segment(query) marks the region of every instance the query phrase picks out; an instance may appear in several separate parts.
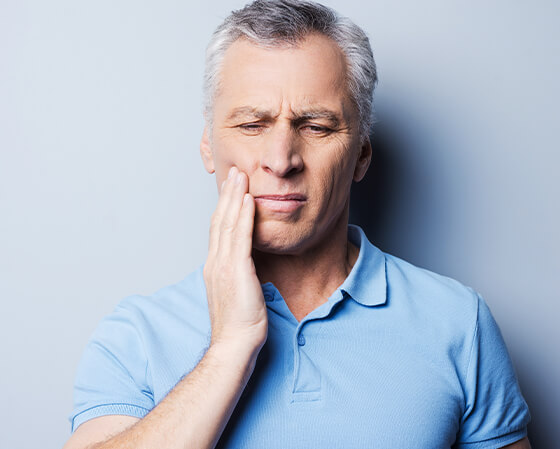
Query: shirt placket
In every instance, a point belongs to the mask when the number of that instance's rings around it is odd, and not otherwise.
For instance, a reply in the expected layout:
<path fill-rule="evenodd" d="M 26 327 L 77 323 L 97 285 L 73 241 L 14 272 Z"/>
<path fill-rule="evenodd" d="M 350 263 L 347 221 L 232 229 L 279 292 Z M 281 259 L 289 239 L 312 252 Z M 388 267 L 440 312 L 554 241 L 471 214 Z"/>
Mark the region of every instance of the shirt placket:
<path fill-rule="evenodd" d="M 319 351 L 312 350 L 314 344 L 319 343 L 314 340 L 311 330 L 318 320 L 322 319 L 328 315 L 336 303 L 343 299 L 343 293 L 338 291 L 325 303 L 313 311 L 300 322 L 296 320 L 282 297 L 276 288 L 269 284 L 264 290 L 268 306 L 284 318 L 290 329 L 287 335 L 291 339 L 293 358 L 293 367 L 290 403 L 296 403 L 318 401 L 322 399 L 323 386 L 321 372 L 316 360 L 314 359 Z"/>

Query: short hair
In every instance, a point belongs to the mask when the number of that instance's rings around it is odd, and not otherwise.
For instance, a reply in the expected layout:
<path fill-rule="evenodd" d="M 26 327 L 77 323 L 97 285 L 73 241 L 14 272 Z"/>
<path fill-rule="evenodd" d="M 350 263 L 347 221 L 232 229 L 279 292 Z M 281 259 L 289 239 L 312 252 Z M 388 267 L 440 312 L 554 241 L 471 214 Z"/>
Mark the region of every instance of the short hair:
<path fill-rule="evenodd" d="M 332 9 L 311 1 L 283 0 L 256 0 L 239 10 L 233 11 L 215 31 L 207 47 L 203 89 L 204 97 L 204 112 L 208 125 L 212 127 L 213 102 L 219 87 L 219 74 L 225 53 L 232 43 L 241 38 L 245 38 L 254 44 L 268 48 L 287 46 L 295 46 L 311 33 L 319 33 L 331 39 L 340 47 L 346 59 L 347 65 L 347 85 L 351 99 L 357 107 L 360 125 L 359 130 L 361 139 L 367 136 L 374 121 L 373 102 L 373 93 L 377 80 L 377 71 L 368 37 L 363 30 L 349 19 L 340 15 Z"/>

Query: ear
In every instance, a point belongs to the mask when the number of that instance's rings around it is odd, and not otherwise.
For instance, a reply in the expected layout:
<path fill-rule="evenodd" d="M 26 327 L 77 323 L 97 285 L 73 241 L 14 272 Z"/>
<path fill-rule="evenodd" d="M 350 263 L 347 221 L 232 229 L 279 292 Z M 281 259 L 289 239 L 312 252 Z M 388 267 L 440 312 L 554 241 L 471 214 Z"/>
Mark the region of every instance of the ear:
<path fill-rule="evenodd" d="M 360 149 L 360 153 L 357 160 L 354 172 L 353 181 L 357 182 L 361 181 L 365 175 L 369 167 L 371 161 L 372 155 L 372 148 L 369 136 L 366 136 L 363 141 Z"/>
<path fill-rule="evenodd" d="M 203 163 L 208 173 L 213 174 L 215 171 L 213 156 L 207 127 L 205 126 L 202 136 L 200 144 L 200 152 Z"/>

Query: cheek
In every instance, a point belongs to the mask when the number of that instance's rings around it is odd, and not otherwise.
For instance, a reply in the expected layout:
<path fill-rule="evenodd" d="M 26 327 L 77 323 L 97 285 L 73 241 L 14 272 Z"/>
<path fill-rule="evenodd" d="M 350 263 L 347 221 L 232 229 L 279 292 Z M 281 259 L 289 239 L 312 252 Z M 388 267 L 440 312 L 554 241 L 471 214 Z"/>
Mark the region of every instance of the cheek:
<path fill-rule="evenodd" d="M 319 178 L 323 188 L 328 190 L 329 188 L 335 189 L 348 184 L 352 180 L 353 170 L 351 157 L 349 154 L 350 149 L 346 148 L 343 148 L 333 151 L 329 155 L 319 153 L 311 160 L 309 166 L 317 167 L 315 171 L 319 182 Z"/>
<path fill-rule="evenodd" d="M 250 151 L 245 147 L 240 148 L 234 145 L 230 145 L 216 148 L 214 152 L 214 158 L 216 179 L 219 186 L 226 178 L 231 167 L 234 166 L 249 176 L 258 168 L 259 164 L 258 158 L 254 152 Z"/>
<path fill-rule="evenodd" d="M 353 168 L 352 157 L 347 153 L 351 150 L 348 148 L 344 148 L 338 151 L 333 152 L 328 165 L 323 167 L 321 171 L 321 176 L 316 178 L 315 182 L 317 186 L 321 191 L 321 195 L 324 199 L 323 207 L 330 208 L 334 207 L 337 208 L 343 203 L 345 203 L 348 196 L 353 176 Z"/>

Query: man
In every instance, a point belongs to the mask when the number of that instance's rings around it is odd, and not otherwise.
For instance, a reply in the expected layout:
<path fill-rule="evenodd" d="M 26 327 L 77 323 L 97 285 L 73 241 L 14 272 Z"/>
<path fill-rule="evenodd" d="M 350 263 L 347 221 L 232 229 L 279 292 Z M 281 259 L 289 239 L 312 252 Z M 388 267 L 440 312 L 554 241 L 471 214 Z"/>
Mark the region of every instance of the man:
<path fill-rule="evenodd" d="M 128 297 L 100 325 L 87 348 L 77 375 L 75 409 L 71 419 L 74 432 L 65 448 L 261 448 L 316 447 L 359 448 L 529 448 L 525 429 L 529 417 L 499 331 L 482 299 L 474 291 L 454 281 L 417 268 L 372 246 L 358 227 L 348 227 L 349 191 L 352 182 L 362 179 L 372 158 L 368 132 L 371 122 L 371 98 L 377 75 L 368 40 L 361 29 L 322 5 L 291 0 L 257 1 L 228 17 L 214 35 L 207 52 L 205 127 L 200 150 L 207 171 L 216 175 L 220 196 L 212 219 L 208 257 L 203 269 L 149 297 Z"/>

